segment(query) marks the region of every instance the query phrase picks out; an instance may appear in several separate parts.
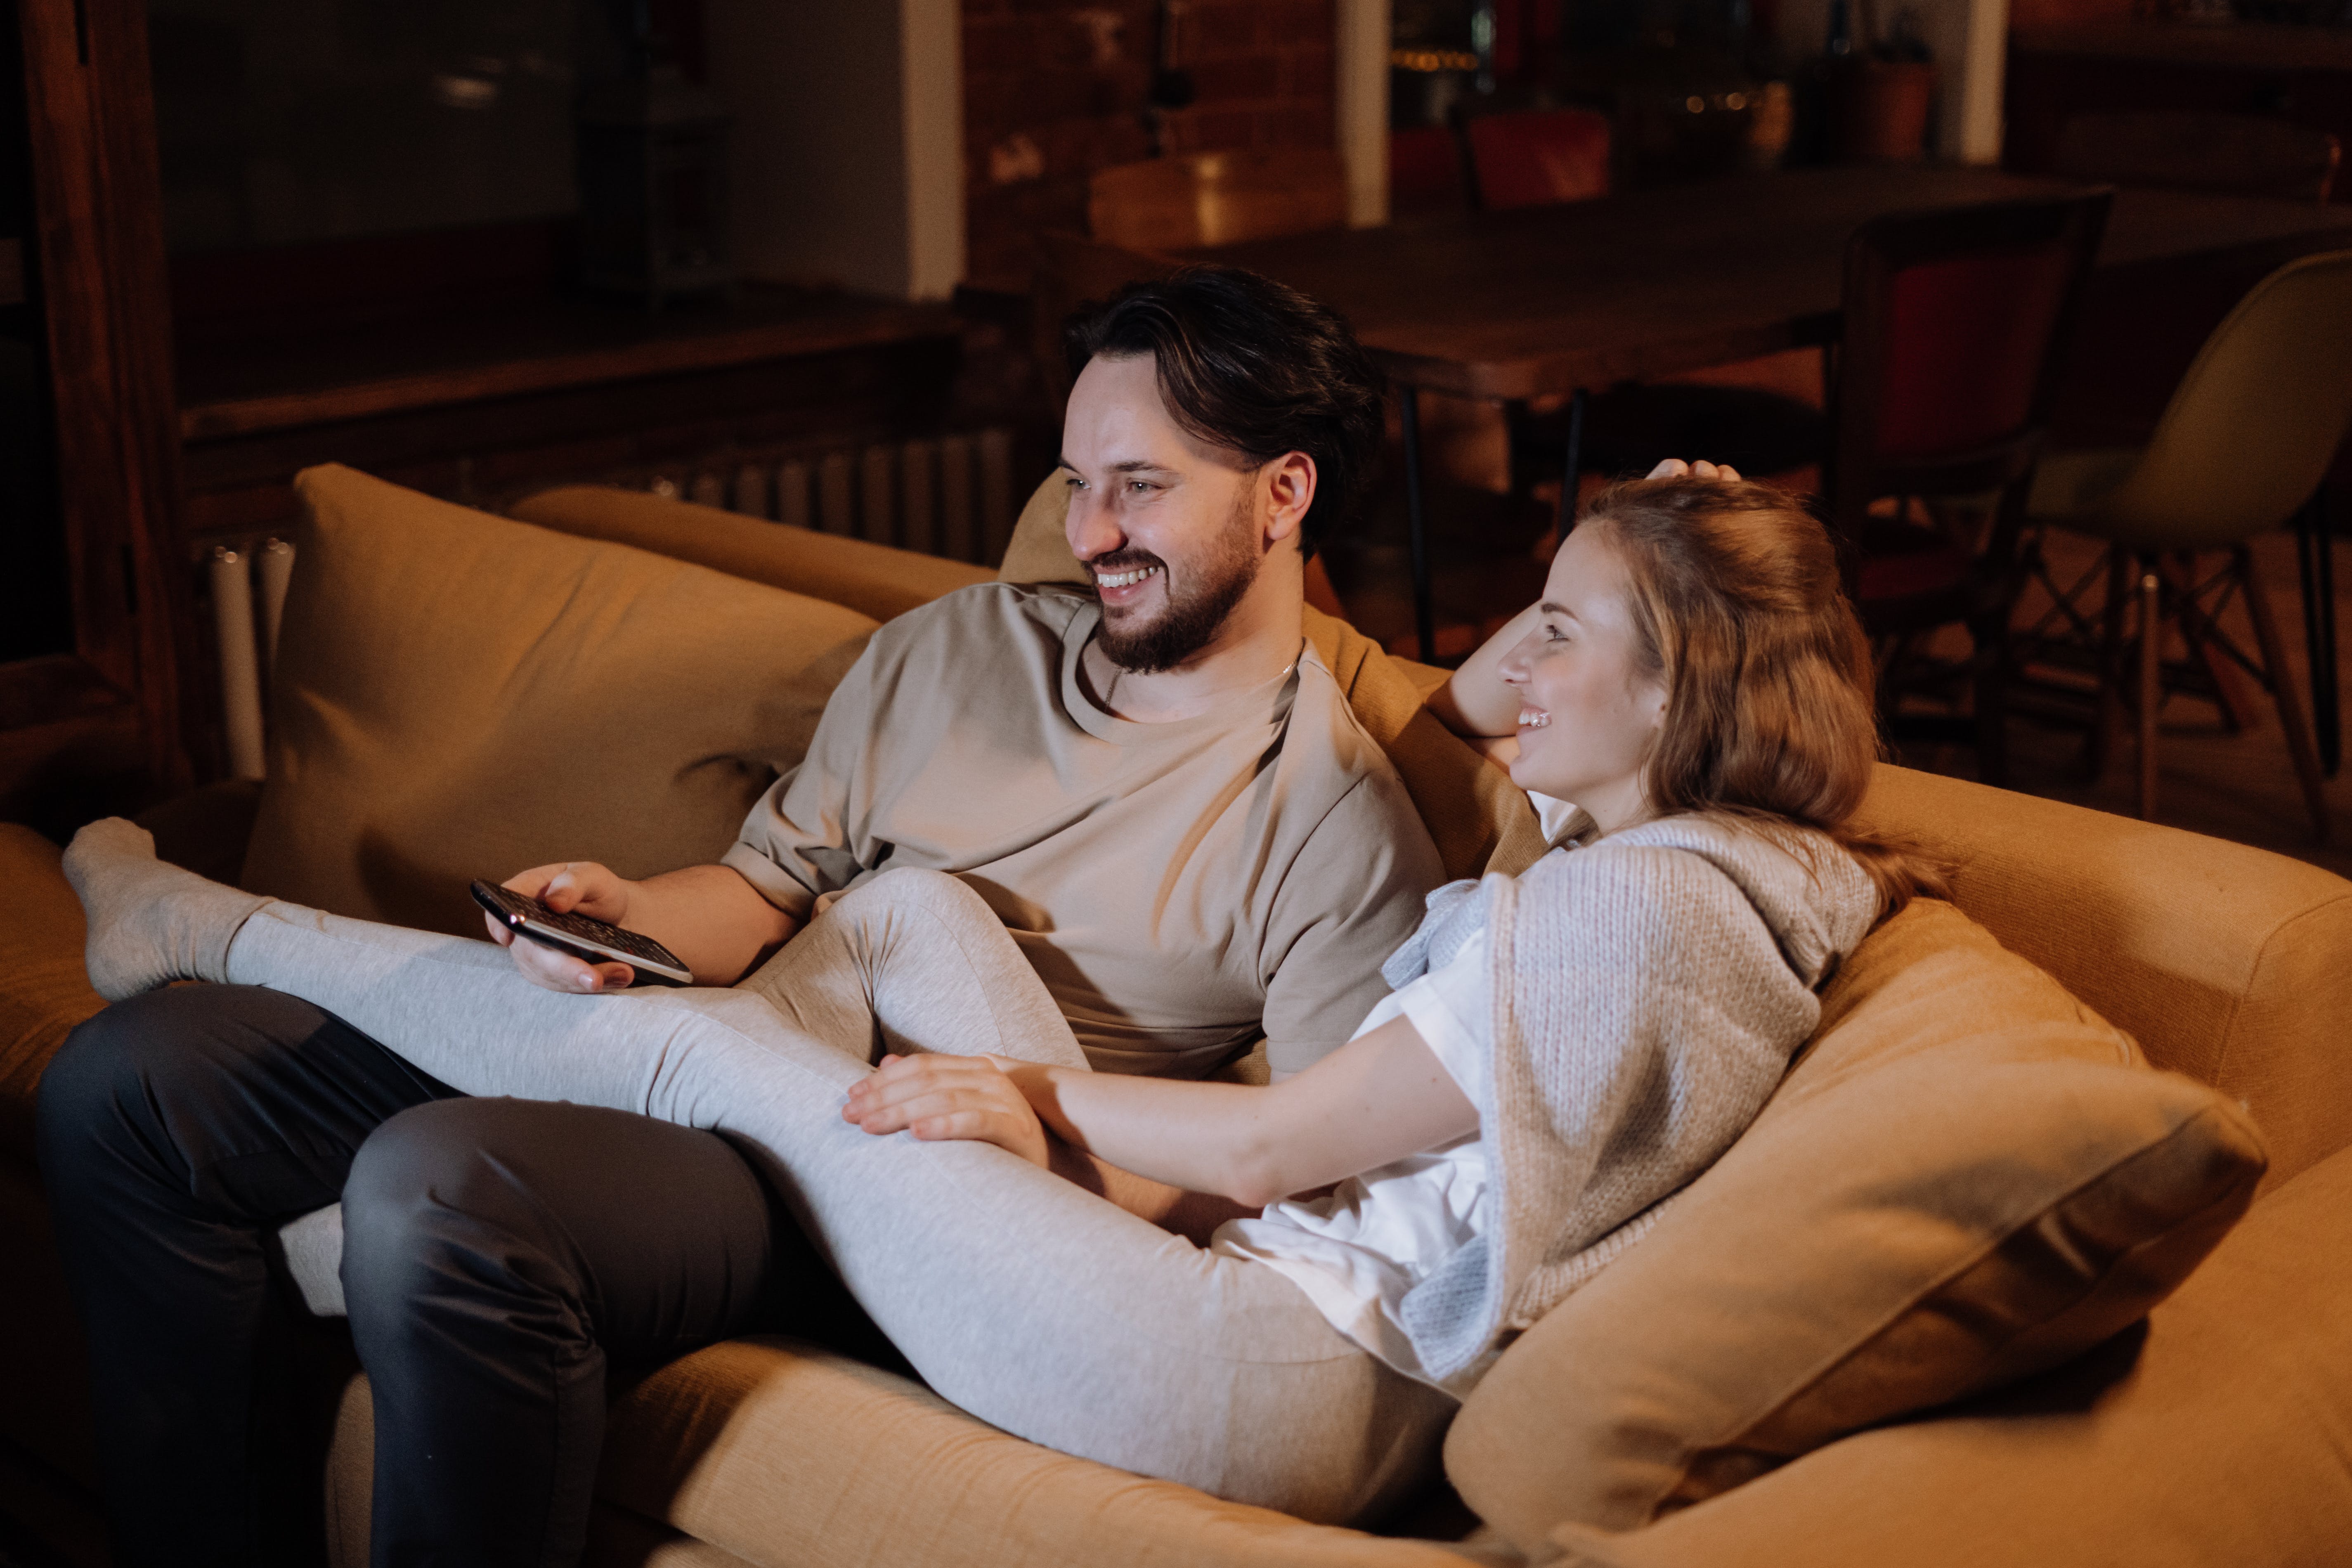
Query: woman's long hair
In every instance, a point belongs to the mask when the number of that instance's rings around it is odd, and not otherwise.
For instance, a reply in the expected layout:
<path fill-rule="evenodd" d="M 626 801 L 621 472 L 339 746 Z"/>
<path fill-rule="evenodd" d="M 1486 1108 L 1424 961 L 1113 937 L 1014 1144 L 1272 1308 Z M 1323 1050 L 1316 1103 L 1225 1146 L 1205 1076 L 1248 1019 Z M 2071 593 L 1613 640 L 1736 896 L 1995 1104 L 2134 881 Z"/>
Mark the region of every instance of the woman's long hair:
<path fill-rule="evenodd" d="M 1944 872 L 1910 847 L 1858 831 L 1851 823 L 1883 751 L 1876 723 L 1871 649 L 1853 607 L 1842 587 L 1834 546 L 1825 528 L 1785 493 L 1761 484 L 1683 478 L 1622 482 L 1596 498 L 1580 526 L 1603 528 L 1628 568 L 1638 659 L 1668 690 L 1662 727 L 1646 768 L 1645 795 L 1654 813 L 1712 812 L 1816 828 L 1843 847 L 1878 886 L 1884 914 L 1891 915 L 1916 895 L 1949 896 Z"/>

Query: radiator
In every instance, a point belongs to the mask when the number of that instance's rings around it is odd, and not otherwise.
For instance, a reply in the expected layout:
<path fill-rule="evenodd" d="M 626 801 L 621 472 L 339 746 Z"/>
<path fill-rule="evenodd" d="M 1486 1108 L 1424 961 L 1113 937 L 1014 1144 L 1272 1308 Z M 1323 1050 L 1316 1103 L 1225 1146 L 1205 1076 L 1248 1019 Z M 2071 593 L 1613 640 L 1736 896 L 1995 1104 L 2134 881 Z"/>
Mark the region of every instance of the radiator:
<path fill-rule="evenodd" d="M 212 552 L 209 574 L 222 700 L 225 746 L 231 777 L 259 781 L 265 774 L 265 682 L 274 655 L 295 552 L 291 544 L 273 537 L 248 550 L 219 545 Z"/>
<path fill-rule="evenodd" d="M 1010 538 L 1015 516 L 1011 431 L 1000 428 L 819 451 L 774 455 L 718 454 L 632 481 L 656 493 L 771 521 L 982 564 L 999 562 Z"/>

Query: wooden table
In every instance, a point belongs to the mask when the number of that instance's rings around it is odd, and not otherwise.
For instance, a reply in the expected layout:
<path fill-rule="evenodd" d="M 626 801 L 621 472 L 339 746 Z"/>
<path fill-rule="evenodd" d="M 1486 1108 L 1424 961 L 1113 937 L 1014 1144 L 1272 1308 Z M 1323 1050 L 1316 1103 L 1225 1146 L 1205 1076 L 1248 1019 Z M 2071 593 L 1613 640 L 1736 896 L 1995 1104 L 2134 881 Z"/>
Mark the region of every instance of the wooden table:
<path fill-rule="evenodd" d="M 1883 213 L 1970 204 L 2080 188 L 2067 183 L 1969 168 L 1874 167 L 1797 171 L 1620 195 L 1571 205 L 1419 220 L 1369 229 L 1333 231 L 1217 247 L 1193 256 L 1248 268 L 1294 285 L 1343 310 L 1398 384 L 1404 423 L 1417 622 L 1423 658 L 1433 645 L 1420 469 L 1417 395 L 1423 389 L 1502 402 L 1574 394 L 1627 380 L 1647 380 L 1836 339 L 1845 244 L 1858 225 Z M 2352 245 L 2352 209 L 2146 189 L 2119 191 L 2098 262 L 2102 272 L 2218 255 L 2265 268 L 2315 250 Z"/>

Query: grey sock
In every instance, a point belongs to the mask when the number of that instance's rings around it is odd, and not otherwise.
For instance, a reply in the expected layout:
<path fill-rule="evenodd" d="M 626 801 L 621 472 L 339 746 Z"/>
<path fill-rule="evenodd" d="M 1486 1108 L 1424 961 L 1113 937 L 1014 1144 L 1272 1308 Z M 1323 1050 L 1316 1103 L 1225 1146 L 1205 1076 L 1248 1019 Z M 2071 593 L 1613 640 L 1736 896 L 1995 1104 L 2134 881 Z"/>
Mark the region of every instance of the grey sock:
<path fill-rule="evenodd" d="M 270 900 L 216 883 L 156 858 L 152 835 L 125 819 L 107 818 L 83 826 L 64 853 L 63 870 L 84 907 L 88 921 L 85 963 L 93 987 L 110 1000 L 120 1000 L 176 980 L 225 981 L 227 947 L 247 919 Z"/>

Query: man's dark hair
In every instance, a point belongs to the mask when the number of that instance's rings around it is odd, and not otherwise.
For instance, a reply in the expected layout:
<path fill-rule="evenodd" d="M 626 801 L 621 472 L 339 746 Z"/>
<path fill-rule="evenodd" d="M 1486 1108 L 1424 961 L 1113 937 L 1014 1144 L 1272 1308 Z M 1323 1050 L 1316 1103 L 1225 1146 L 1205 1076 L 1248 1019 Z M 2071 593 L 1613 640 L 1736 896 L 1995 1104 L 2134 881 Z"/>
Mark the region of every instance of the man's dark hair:
<path fill-rule="evenodd" d="M 1293 289 L 1238 268 L 1187 267 L 1165 278 L 1129 284 L 1109 301 L 1073 316 L 1064 331 L 1073 377 L 1095 356 L 1155 355 L 1158 387 L 1175 421 L 1192 437 L 1262 465 L 1296 449 L 1316 463 L 1318 489 L 1300 531 L 1302 553 L 1308 556 L 1358 510 L 1373 482 L 1383 431 L 1384 376 L 1339 313 Z"/>

